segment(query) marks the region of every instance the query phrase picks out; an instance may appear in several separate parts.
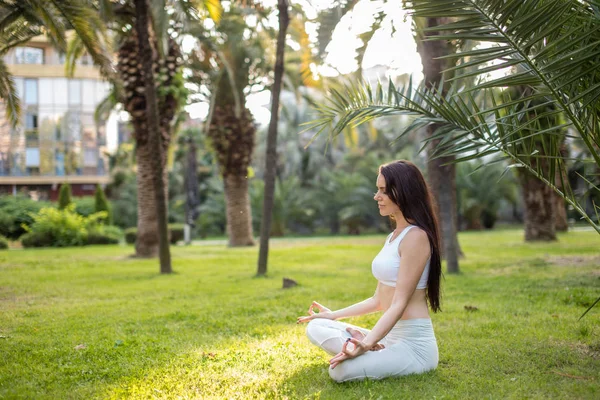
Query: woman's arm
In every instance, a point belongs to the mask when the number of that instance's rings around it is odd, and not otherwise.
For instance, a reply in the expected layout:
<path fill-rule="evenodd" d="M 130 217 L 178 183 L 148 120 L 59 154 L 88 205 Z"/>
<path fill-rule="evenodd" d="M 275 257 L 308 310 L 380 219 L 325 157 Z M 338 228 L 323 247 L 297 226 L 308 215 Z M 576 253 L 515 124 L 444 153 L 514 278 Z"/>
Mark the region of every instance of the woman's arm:
<path fill-rule="evenodd" d="M 362 341 L 368 350 L 380 341 L 392 328 L 401 317 L 413 294 L 424 269 L 431 252 L 428 238 L 426 232 L 419 229 L 412 229 L 405 237 L 402 241 L 399 247 L 401 258 L 396 287 L 391 305 L 380 318 L 374 327 Z"/>
<path fill-rule="evenodd" d="M 355 316 L 363 315 L 375 312 L 381 310 L 379 292 L 379 285 L 382 283 L 378 283 L 376 290 L 373 296 L 360 302 L 339 310 L 333 311 L 332 316 L 334 320 Z"/>
<path fill-rule="evenodd" d="M 308 311 L 309 316 L 302 316 L 297 318 L 297 323 L 301 323 L 308 322 L 316 318 L 322 318 L 334 320 L 354 316 L 362 315 L 374 312 L 380 310 L 379 284 L 373 296 L 363 301 L 342 309 L 336 311 L 332 311 L 318 303 L 313 301 Z M 314 313 L 312 308 L 317 308 L 320 313 Z"/>

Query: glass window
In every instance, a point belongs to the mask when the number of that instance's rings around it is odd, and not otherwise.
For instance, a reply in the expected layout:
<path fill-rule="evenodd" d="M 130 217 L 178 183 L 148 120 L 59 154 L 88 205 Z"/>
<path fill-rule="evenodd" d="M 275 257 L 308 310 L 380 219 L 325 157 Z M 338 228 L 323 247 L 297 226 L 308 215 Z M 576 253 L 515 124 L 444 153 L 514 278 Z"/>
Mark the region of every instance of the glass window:
<path fill-rule="evenodd" d="M 68 88 L 69 92 L 68 101 L 69 105 L 81 105 L 81 80 L 71 79 L 68 83 Z"/>
<path fill-rule="evenodd" d="M 16 64 L 44 64 L 44 50 L 40 48 L 28 47 L 17 47 L 15 51 L 16 59 Z"/>
<path fill-rule="evenodd" d="M 39 167 L 40 161 L 40 155 L 39 148 L 27 148 L 26 151 L 26 167 Z"/>
<path fill-rule="evenodd" d="M 38 81 L 35 79 L 26 79 L 24 83 L 25 83 L 25 104 L 30 105 L 38 105 Z"/>
<path fill-rule="evenodd" d="M 86 149 L 88 148 L 84 149 L 84 166 L 89 167 L 96 167 L 97 165 L 97 158 L 98 153 L 97 149 Z"/>
<path fill-rule="evenodd" d="M 25 127 L 27 131 L 32 130 L 36 130 L 38 127 L 38 117 L 36 114 L 29 112 L 26 113 L 25 123 Z"/>

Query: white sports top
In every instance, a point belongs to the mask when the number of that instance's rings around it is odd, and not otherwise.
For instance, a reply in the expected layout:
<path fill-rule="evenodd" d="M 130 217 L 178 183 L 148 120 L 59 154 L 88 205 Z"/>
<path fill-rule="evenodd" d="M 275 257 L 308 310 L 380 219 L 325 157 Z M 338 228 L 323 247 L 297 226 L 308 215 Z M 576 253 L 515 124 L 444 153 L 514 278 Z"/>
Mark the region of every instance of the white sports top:
<path fill-rule="evenodd" d="M 401 242 L 410 229 L 416 226 L 412 225 L 408 225 L 390 244 L 389 240 L 393 234 L 393 232 L 387 237 L 384 246 L 374 259 L 372 263 L 372 272 L 374 276 L 378 281 L 387 286 L 396 287 L 398 272 L 400 264 L 400 258 L 398 250 Z M 430 264 L 430 258 L 429 258 L 418 283 L 416 289 L 425 289 L 427 286 L 427 282 L 429 274 Z"/>

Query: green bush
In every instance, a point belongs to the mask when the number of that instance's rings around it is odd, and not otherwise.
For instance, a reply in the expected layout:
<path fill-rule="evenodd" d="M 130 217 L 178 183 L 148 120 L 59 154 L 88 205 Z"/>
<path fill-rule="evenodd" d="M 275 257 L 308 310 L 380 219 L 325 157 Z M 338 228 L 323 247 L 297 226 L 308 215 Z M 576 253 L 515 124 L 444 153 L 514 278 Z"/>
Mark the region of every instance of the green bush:
<path fill-rule="evenodd" d="M 0 235 L 4 236 L 12 240 L 16 240 L 26 232 L 22 225 L 30 225 L 33 221 L 32 214 L 38 213 L 41 208 L 50 207 L 52 203 L 41 201 L 35 201 L 24 196 L 21 195 L 17 196 L 0 196 Z"/>
<path fill-rule="evenodd" d="M 118 244 L 123 236 L 123 231 L 118 227 L 110 225 L 99 225 L 89 230 L 87 244 Z"/>
<path fill-rule="evenodd" d="M 76 198 L 74 201 L 76 213 L 86 217 L 92 215 L 95 211 L 95 200 L 93 196 L 86 196 L 84 197 Z"/>
<path fill-rule="evenodd" d="M 67 183 L 63 183 L 60 188 L 59 195 L 58 204 L 58 208 L 61 210 L 65 209 L 68 206 L 72 203 L 72 197 L 71 188 L 69 184 Z"/>
<path fill-rule="evenodd" d="M 175 244 L 179 241 L 184 239 L 184 228 L 183 224 L 169 224 L 169 238 L 171 244 Z M 137 228 L 133 227 L 125 230 L 125 240 L 127 244 L 135 244 L 137 236 Z"/>
<path fill-rule="evenodd" d="M 170 242 L 171 244 L 175 244 L 179 241 L 184 239 L 184 225 L 182 224 L 170 224 L 169 226 Z"/>
<path fill-rule="evenodd" d="M 133 227 L 129 228 L 128 227 L 125 231 L 125 240 L 127 244 L 135 244 L 136 239 L 137 235 L 137 228 Z"/>
<path fill-rule="evenodd" d="M 85 217 L 76 213 L 74 204 L 70 204 L 65 209 L 45 208 L 41 209 L 37 215 L 33 215 L 33 223 L 25 229 L 29 232 L 22 239 L 22 243 L 24 247 L 39 247 L 50 246 L 55 247 L 78 246 L 84 245 L 88 243 L 88 236 L 89 232 L 98 229 L 99 222 L 102 218 L 106 218 L 106 212 L 95 213 L 89 216 Z"/>
<path fill-rule="evenodd" d="M 110 206 L 105 194 L 100 185 L 97 185 L 95 194 L 94 198 L 95 202 L 94 204 L 95 212 L 99 212 L 104 211 L 107 213 L 107 218 L 103 222 L 107 225 L 112 225 L 112 218 Z"/>
<path fill-rule="evenodd" d="M 4 236 L 0 236 L 0 250 L 3 249 L 8 249 L 8 241 Z"/>
<path fill-rule="evenodd" d="M 54 242 L 54 238 L 51 232 L 30 232 L 25 234 L 21 236 L 20 240 L 23 247 L 27 248 L 40 247 L 52 247 Z"/>

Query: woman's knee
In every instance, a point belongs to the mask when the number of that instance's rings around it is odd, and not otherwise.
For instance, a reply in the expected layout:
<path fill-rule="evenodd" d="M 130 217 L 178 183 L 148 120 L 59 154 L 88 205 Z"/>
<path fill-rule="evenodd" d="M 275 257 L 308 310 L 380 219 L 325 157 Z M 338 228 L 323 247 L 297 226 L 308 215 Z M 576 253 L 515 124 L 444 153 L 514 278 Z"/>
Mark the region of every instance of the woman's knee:
<path fill-rule="evenodd" d="M 310 321 L 309 321 L 306 328 L 307 334 L 310 338 L 312 332 L 313 336 L 316 331 L 320 331 L 328 328 L 328 321 L 324 319 L 314 319 Z"/>
<path fill-rule="evenodd" d="M 364 379 L 364 377 L 358 376 L 351 371 L 343 365 L 345 363 L 341 363 L 335 368 L 329 368 L 328 372 L 331 379 L 338 383 L 349 381 Z"/>

